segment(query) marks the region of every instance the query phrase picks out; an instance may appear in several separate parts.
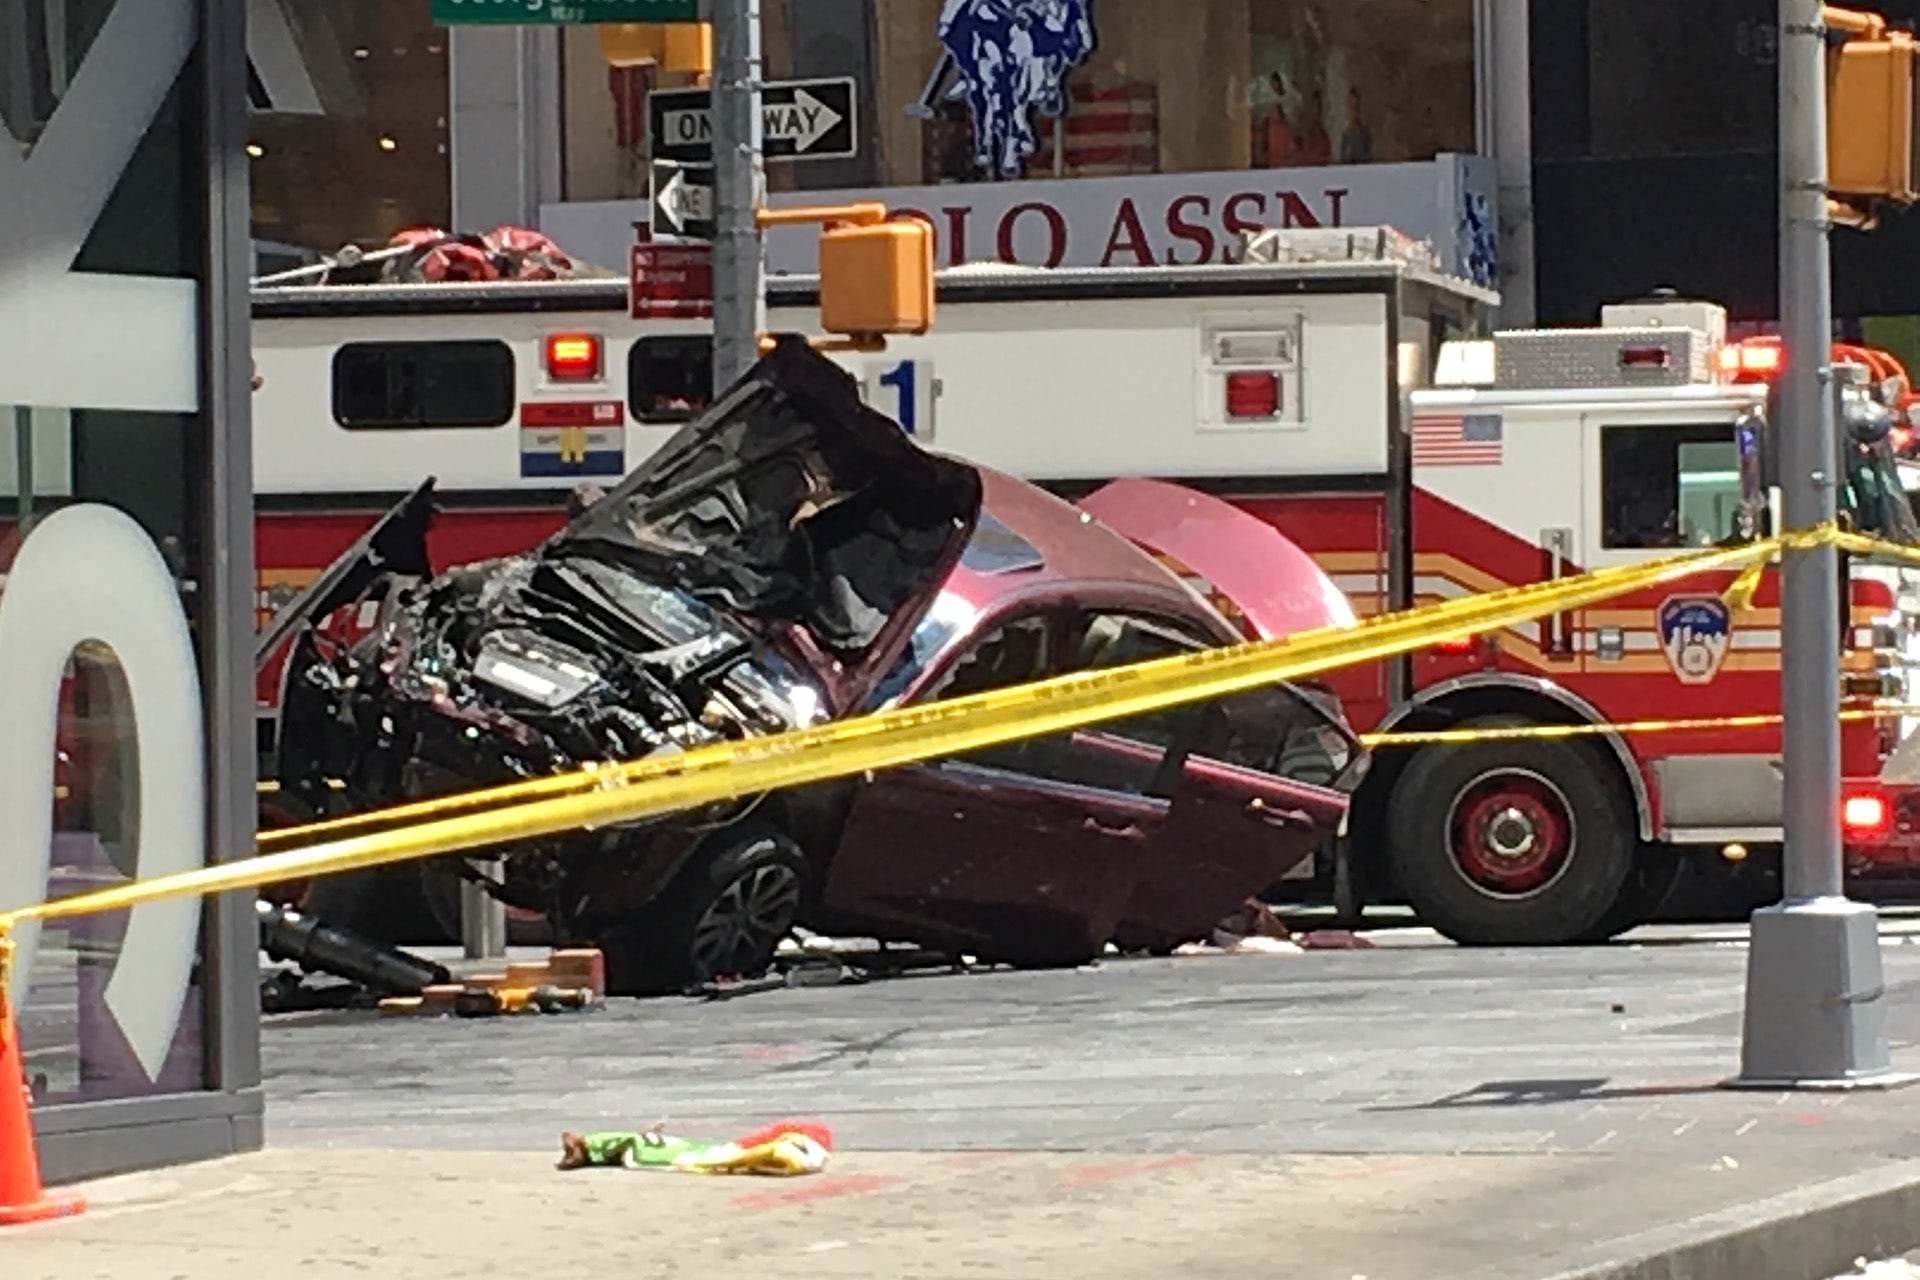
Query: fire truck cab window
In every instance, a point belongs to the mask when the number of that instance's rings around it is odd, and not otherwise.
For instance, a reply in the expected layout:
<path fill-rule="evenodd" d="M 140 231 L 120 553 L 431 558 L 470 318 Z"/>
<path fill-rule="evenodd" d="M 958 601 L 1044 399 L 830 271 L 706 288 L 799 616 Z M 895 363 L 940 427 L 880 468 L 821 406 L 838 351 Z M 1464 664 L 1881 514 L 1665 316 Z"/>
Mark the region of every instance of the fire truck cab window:
<path fill-rule="evenodd" d="M 663 424 L 688 422 L 710 404 L 712 381 L 712 339 L 699 335 L 642 337 L 634 342 L 629 352 L 628 373 L 630 412 L 642 423 Z"/>
<path fill-rule="evenodd" d="M 1610 549 L 1700 547 L 1737 544 L 1752 540 L 1757 531 L 1748 526 L 1742 500 L 1743 490 L 1740 458 L 1733 423 L 1645 426 L 1608 426 L 1601 429 L 1603 547 Z"/>
<path fill-rule="evenodd" d="M 335 351 L 332 369 L 332 412 L 338 425 L 350 430 L 498 427 L 512 419 L 516 401 L 514 356 L 509 345 L 498 340 L 350 343 Z"/>

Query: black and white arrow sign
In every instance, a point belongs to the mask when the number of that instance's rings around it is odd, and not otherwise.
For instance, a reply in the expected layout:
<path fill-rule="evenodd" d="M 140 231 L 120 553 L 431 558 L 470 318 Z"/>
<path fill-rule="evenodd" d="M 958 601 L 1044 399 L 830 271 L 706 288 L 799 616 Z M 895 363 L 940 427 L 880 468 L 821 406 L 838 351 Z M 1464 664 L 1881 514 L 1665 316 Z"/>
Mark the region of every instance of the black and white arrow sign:
<path fill-rule="evenodd" d="M 796 160 L 844 158 L 857 154 L 856 100 L 854 79 L 839 78 L 770 83 L 762 88 L 762 114 L 765 158 Z M 681 91 L 656 91 L 648 98 L 654 157 L 689 163 L 708 163 L 712 154 L 712 127 L 709 91 L 700 89 Z"/>
<path fill-rule="evenodd" d="M 715 218 L 712 167 L 704 165 L 687 165 L 657 160 L 651 166 L 651 213 L 654 233 L 692 240 L 711 240 L 715 232 Z"/>

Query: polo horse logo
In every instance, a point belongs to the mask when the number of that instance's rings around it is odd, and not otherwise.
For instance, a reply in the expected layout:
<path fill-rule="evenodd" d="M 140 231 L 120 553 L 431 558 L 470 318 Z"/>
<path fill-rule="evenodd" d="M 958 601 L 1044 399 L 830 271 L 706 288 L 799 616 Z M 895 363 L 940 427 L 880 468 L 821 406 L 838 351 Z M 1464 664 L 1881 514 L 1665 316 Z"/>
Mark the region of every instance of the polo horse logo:
<path fill-rule="evenodd" d="M 907 111 L 922 118 L 932 116 L 935 102 L 965 99 L 972 117 L 975 162 L 984 170 L 999 177 L 1017 178 L 1039 146 L 1032 117 L 1034 110 L 1059 119 L 1067 110 L 1066 78 L 1092 54 L 1096 41 L 1089 0 L 946 0 L 935 30 L 944 52 L 919 101 Z"/>

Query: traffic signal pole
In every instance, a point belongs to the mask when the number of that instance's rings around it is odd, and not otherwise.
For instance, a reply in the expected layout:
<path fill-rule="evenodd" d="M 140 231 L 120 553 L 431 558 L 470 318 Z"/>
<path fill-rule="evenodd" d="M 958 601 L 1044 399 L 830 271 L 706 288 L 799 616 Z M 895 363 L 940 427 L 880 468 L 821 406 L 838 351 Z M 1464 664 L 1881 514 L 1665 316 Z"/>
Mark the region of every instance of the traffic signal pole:
<path fill-rule="evenodd" d="M 715 218 L 713 253 L 714 281 L 714 393 L 716 397 L 757 362 L 759 336 L 765 328 L 764 254 L 756 213 L 764 194 L 763 124 L 761 107 L 762 67 L 760 0 L 711 0 L 714 58 L 711 116 Z"/>
<path fill-rule="evenodd" d="M 1752 920 L 1740 1077 L 1734 1084 L 1766 1088 L 1835 1088 L 1903 1083 L 1890 1069 L 1876 911 L 1845 898 L 1842 861 L 1839 708 L 1840 608 L 1843 590 L 1835 547 L 1822 545 L 1784 550 L 1781 573 L 1784 847 L 1782 903 L 1756 912 Z M 1826 37 L 1820 0 L 1779 0 L 1779 120 L 1781 187 L 1780 302 L 1785 352 L 1779 439 L 1783 519 L 1788 530 L 1811 530 L 1835 519 L 1839 461 L 1830 352 L 1833 332 L 1828 232 Z"/>

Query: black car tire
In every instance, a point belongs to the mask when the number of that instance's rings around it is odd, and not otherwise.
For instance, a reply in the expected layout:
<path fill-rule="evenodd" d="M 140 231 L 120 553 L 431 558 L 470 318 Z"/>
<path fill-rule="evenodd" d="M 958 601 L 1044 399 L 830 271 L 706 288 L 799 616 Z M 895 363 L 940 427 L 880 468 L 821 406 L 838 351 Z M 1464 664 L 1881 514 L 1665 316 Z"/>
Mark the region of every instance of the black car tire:
<path fill-rule="evenodd" d="M 1569 742 L 1535 740 L 1433 746 L 1416 753 L 1390 798 L 1388 854 L 1398 882 L 1422 921 L 1453 941 L 1468 945 L 1555 945 L 1581 941 L 1603 922 L 1629 884 L 1637 841 L 1630 802 L 1610 762 L 1585 746 Z M 1453 840 L 1454 831 L 1483 833 L 1482 839 Z"/>
<path fill-rule="evenodd" d="M 679 992 L 719 977 L 754 977 L 765 971 L 796 921 L 807 885 L 810 863 L 794 840 L 770 826 L 753 824 L 721 833 L 693 855 L 667 890 L 638 916 L 616 930 L 603 932 L 600 944 L 605 956 L 609 992 L 621 995 L 652 995 Z"/>

